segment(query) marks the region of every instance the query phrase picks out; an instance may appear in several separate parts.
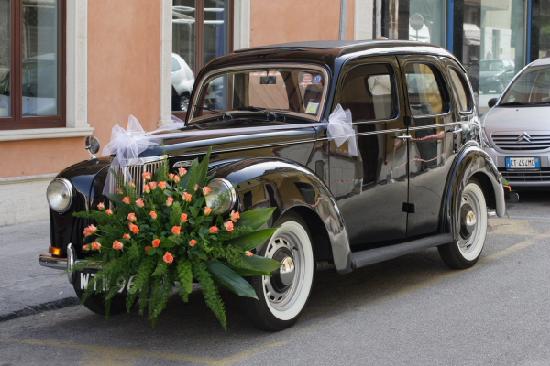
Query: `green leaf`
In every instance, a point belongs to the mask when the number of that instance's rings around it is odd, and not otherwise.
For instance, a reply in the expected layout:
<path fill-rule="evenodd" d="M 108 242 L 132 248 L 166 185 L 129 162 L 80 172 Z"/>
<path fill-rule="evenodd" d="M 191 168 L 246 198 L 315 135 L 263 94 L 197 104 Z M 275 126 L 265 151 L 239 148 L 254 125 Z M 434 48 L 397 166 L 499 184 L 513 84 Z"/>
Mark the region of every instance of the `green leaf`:
<path fill-rule="evenodd" d="M 240 214 L 240 219 L 238 222 L 238 227 L 246 227 L 252 230 L 256 230 L 267 224 L 272 215 L 276 208 L 259 208 L 246 211 Z"/>
<path fill-rule="evenodd" d="M 207 263 L 208 269 L 213 275 L 217 282 L 231 291 L 238 296 L 247 297 L 258 299 L 257 295 L 253 287 L 241 276 L 223 263 L 214 260 Z"/>
<path fill-rule="evenodd" d="M 182 224 L 181 223 L 181 218 L 182 210 L 180 202 L 174 202 L 171 207 L 170 214 L 170 224 L 173 226 Z"/>
<path fill-rule="evenodd" d="M 193 287 L 193 274 L 191 262 L 185 260 L 180 263 L 177 268 L 178 279 L 182 290 L 181 295 L 184 302 L 188 302 L 188 296 L 192 293 Z"/>
<path fill-rule="evenodd" d="M 230 265 L 236 269 L 240 274 L 245 274 L 249 276 L 256 275 L 270 275 L 274 271 L 280 267 L 280 263 L 272 259 L 256 255 L 250 256 L 250 257 L 243 254 L 237 258 L 230 258 Z"/>
<path fill-rule="evenodd" d="M 153 278 L 154 277 L 162 276 L 166 274 L 168 269 L 167 265 L 164 263 L 162 262 L 157 265 L 155 270 L 152 274 Z"/>
<path fill-rule="evenodd" d="M 265 243 L 271 238 L 273 234 L 277 229 L 272 228 L 245 233 L 242 235 L 232 239 L 229 243 L 230 244 L 240 248 L 244 251 L 247 251 L 259 247 Z"/>
<path fill-rule="evenodd" d="M 219 293 L 216 285 L 205 263 L 203 262 L 193 262 L 193 272 L 202 288 L 203 295 L 206 305 L 209 307 L 225 330 L 227 327 L 227 323 L 225 305 Z"/>

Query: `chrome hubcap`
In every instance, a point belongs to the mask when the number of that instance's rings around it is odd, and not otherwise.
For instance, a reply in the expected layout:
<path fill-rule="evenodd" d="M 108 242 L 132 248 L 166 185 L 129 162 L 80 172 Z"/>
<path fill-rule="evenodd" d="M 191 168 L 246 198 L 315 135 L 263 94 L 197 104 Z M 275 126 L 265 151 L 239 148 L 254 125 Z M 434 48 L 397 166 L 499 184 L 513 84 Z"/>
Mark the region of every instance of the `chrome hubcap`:
<path fill-rule="evenodd" d="M 290 233 L 283 233 L 281 236 L 276 238 L 269 243 L 265 255 L 267 257 L 279 261 L 281 264 L 278 270 L 270 276 L 263 276 L 262 279 L 266 295 L 272 306 L 280 310 L 284 310 L 291 306 L 296 293 L 299 288 L 301 280 L 304 275 L 303 270 L 304 256 L 300 248 L 299 241 Z"/>
<path fill-rule="evenodd" d="M 460 249 L 466 252 L 472 249 L 472 244 L 475 243 L 476 236 L 478 229 L 478 223 L 480 219 L 479 214 L 479 206 L 476 198 L 467 194 L 462 198 L 460 212 L 460 238 L 459 243 Z"/>

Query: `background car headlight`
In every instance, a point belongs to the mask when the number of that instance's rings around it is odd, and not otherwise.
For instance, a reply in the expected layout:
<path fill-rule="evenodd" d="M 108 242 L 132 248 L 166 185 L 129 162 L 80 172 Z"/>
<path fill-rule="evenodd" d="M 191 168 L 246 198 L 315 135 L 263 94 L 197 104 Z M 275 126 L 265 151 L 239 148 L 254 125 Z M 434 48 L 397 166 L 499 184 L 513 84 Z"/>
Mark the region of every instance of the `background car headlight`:
<path fill-rule="evenodd" d="M 47 198 L 51 209 L 61 213 L 65 211 L 70 207 L 72 200 L 72 185 L 70 181 L 66 179 L 62 178 L 55 178 L 50 184 L 47 189 Z"/>
<path fill-rule="evenodd" d="M 235 204 L 237 199 L 237 195 L 235 190 L 233 186 L 228 180 L 221 178 L 214 178 L 209 182 L 207 186 L 212 190 L 209 194 L 205 196 L 206 205 L 212 209 L 214 213 L 218 214 L 222 214 L 228 212 Z"/>

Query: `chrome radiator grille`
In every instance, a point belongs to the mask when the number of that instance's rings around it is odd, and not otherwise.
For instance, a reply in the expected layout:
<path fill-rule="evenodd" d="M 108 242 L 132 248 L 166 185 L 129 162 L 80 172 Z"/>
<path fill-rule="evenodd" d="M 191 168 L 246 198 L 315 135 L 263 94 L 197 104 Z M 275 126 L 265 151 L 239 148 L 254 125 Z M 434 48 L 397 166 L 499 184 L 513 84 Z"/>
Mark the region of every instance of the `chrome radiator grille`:
<path fill-rule="evenodd" d="M 550 181 L 550 169 L 544 169 L 538 170 L 531 170 L 533 171 L 525 170 L 518 171 L 508 170 L 509 171 L 502 169 L 501 172 L 502 176 L 513 184 L 515 182 L 542 182 L 546 181 L 546 182 Z"/>
<path fill-rule="evenodd" d="M 517 134 L 493 134 L 491 138 L 494 144 L 502 150 L 515 151 L 529 151 L 544 150 L 550 148 L 550 135 L 526 134 L 519 135 Z"/>
<path fill-rule="evenodd" d="M 150 172 L 153 176 L 166 160 L 164 159 L 158 159 L 157 157 L 155 161 L 151 161 L 140 164 L 134 165 L 130 165 L 126 167 L 119 167 L 115 172 L 115 179 L 113 180 L 114 184 L 110 187 L 111 192 L 115 192 L 124 185 L 124 181 L 129 181 L 135 184 L 136 193 L 141 194 L 143 191 L 143 179 L 142 174 L 145 172 Z"/>

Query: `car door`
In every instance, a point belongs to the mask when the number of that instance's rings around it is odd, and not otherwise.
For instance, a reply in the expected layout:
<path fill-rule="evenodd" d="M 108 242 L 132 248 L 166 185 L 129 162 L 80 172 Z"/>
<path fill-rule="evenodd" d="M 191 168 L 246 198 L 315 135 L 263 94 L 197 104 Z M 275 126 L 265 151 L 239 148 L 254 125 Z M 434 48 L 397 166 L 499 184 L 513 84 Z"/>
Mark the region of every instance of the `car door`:
<path fill-rule="evenodd" d="M 430 56 L 404 56 L 399 58 L 406 90 L 408 131 L 409 165 L 409 201 L 407 207 L 409 213 L 407 221 L 407 236 L 410 238 L 437 232 L 439 224 L 441 205 L 448 172 L 454 156 L 454 147 L 455 132 L 457 127 L 454 120 L 449 88 L 444 71 L 438 58 Z"/>
<path fill-rule="evenodd" d="M 404 239 L 406 234 L 406 214 L 402 209 L 403 202 L 407 202 L 407 167 L 408 163 L 406 141 L 396 137 L 406 134 L 403 104 L 400 100 L 402 93 L 399 65 L 395 57 L 382 57 L 351 61 L 347 64 L 341 74 L 332 110 L 339 104 L 345 109 L 349 109 L 357 136 L 359 156 L 349 156 L 346 143 L 338 148 L 332 140 L 330 144 L 330 186 L 345 221 L 350 243 L 354 251 L 371 248 Z"/>

